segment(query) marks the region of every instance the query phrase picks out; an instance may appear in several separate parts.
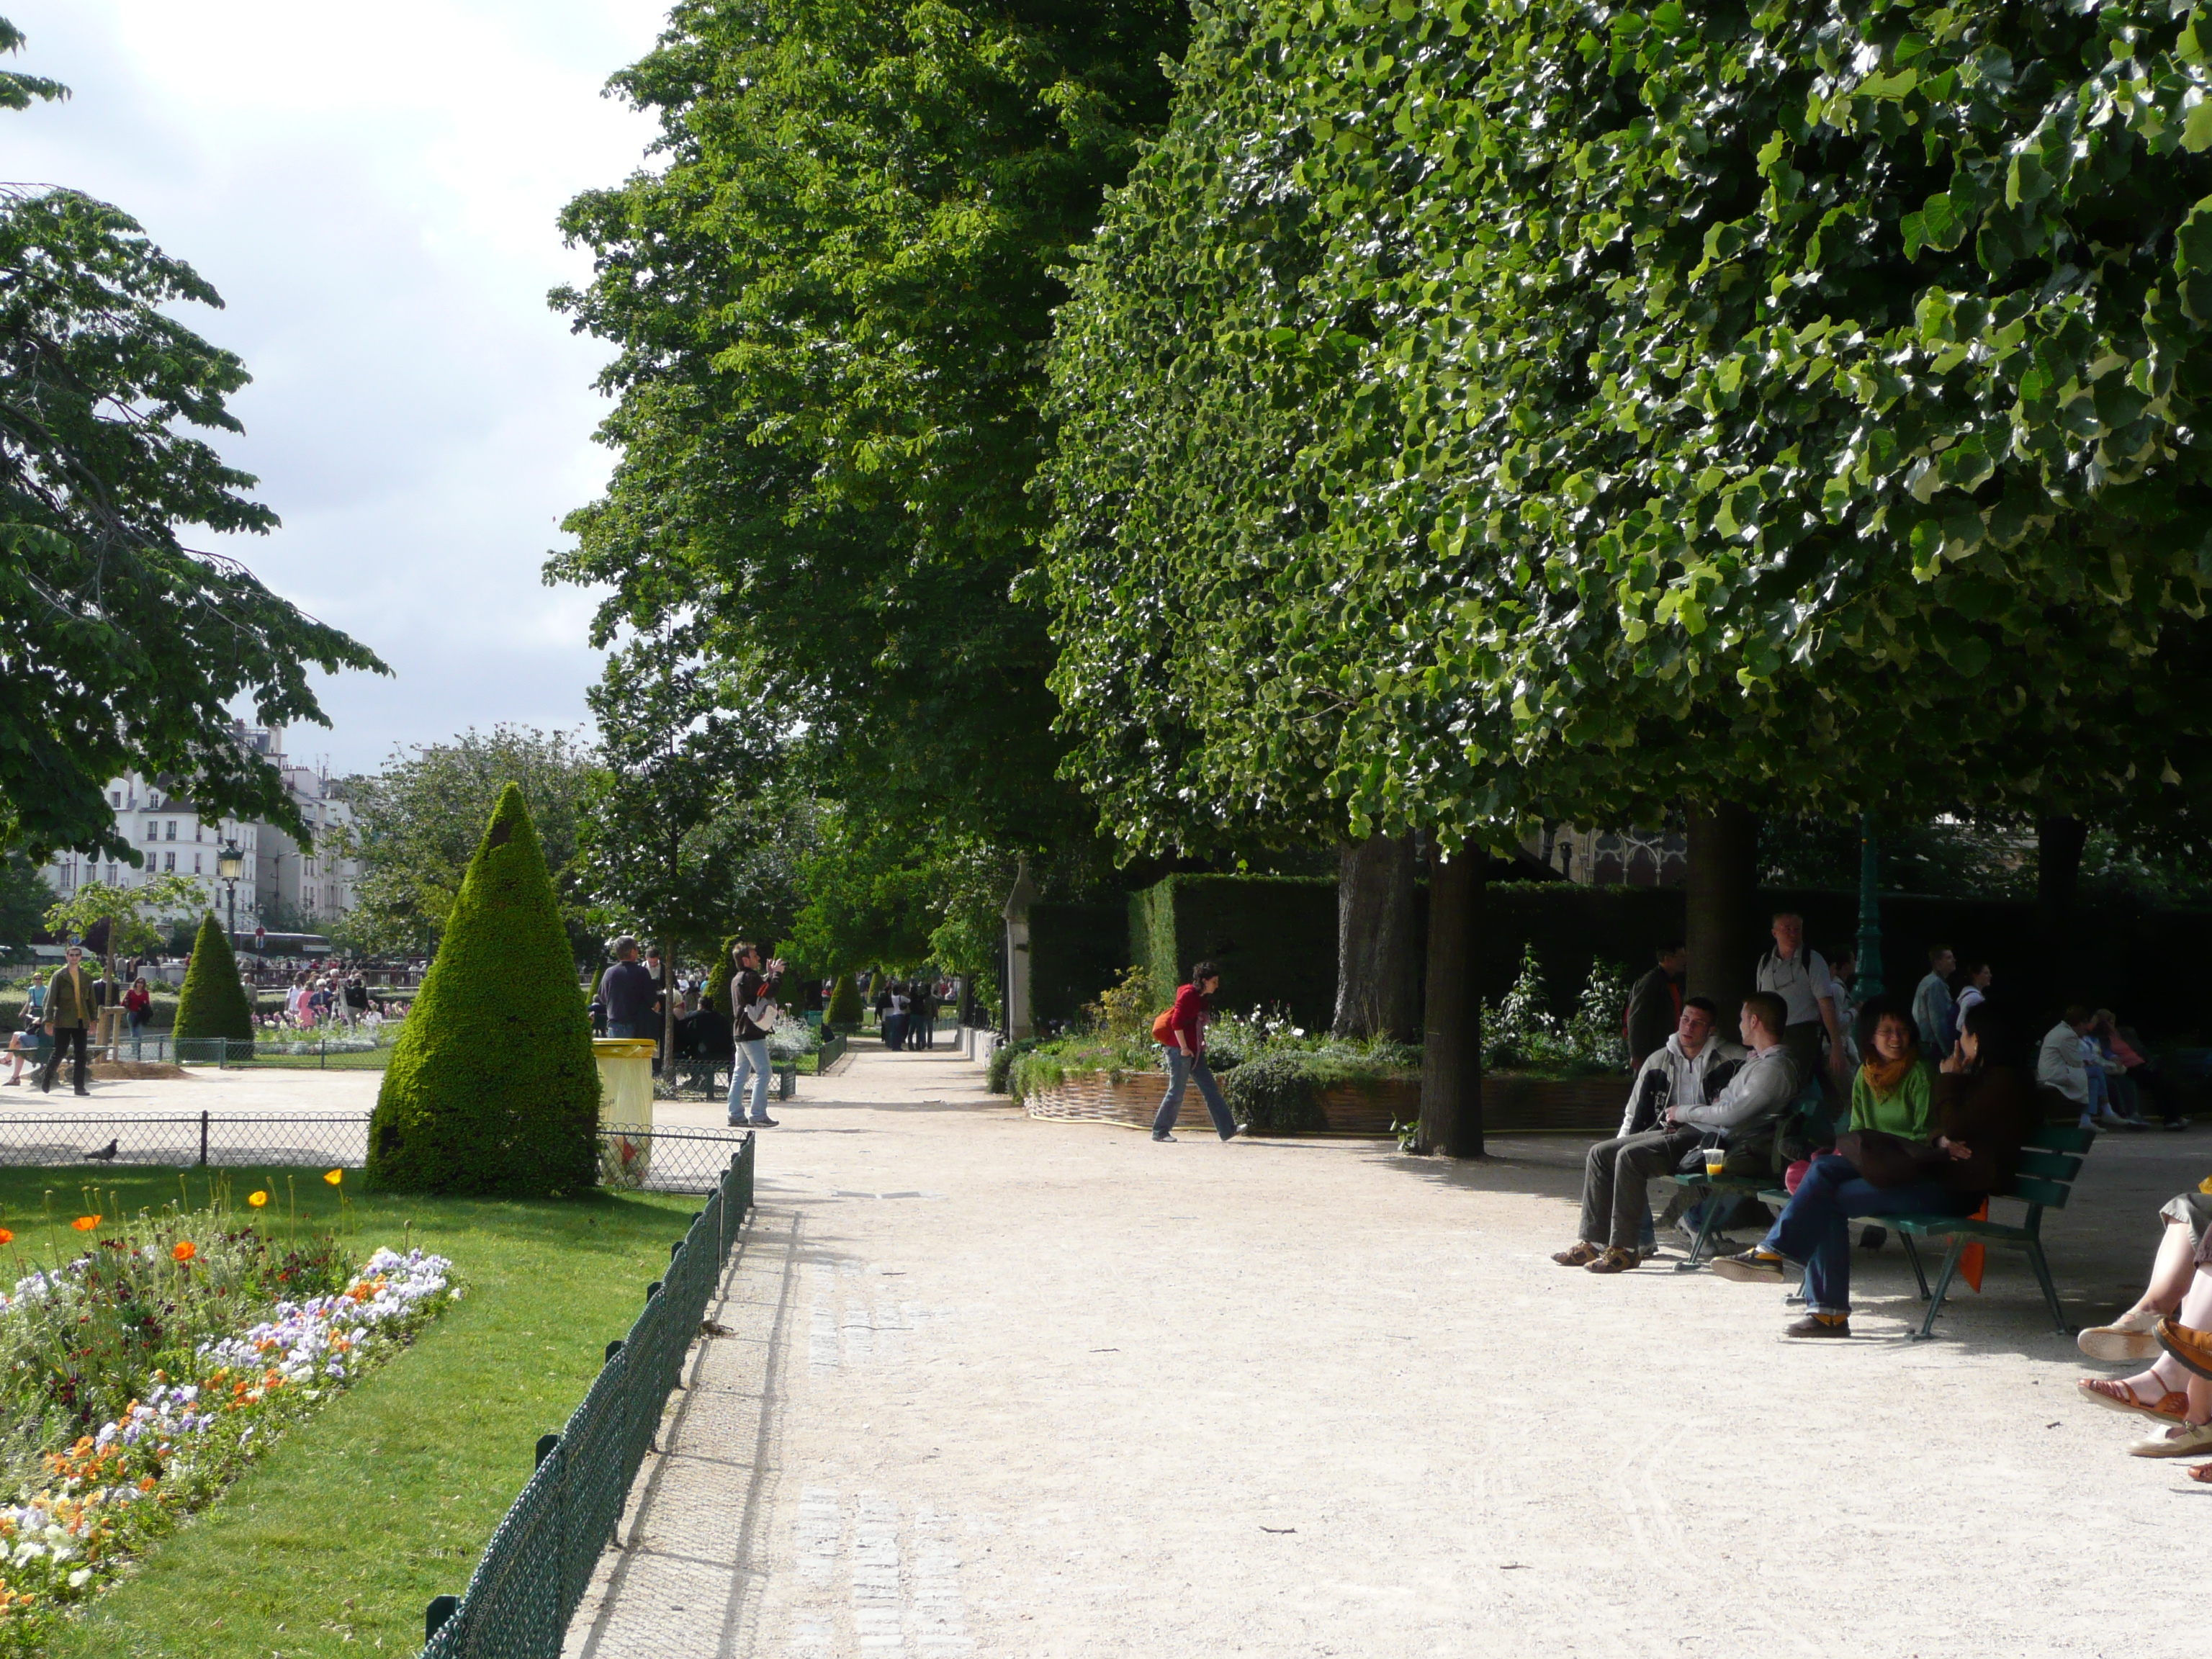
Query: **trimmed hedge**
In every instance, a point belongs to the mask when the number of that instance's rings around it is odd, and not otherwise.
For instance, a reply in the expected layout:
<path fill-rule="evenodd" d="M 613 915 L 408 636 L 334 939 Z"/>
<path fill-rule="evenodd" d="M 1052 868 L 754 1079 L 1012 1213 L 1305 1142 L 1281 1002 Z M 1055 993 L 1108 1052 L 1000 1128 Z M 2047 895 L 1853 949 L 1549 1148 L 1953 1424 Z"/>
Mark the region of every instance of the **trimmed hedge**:
<path fill-rule="evenodd" d="M 1039 902 L 1030 912 L 1031 1012 L 1034 1020 L 1057 1024 L 1073 1019 L 1105 988 L 1116 982 L 1130 963 L 1128 902 L 1118 896 L 1103 902 Z"/>
<path fill-rule="evenodd" d="M 1158 1008 L 1168 1006 L 1194 962 L 1210 958 L 1221 966 L 1223 977 L 1216 1006 L 1242 1011 L 1258 1006 L 1285 1006 L 1297 1024 L 1310 1029 L 1325 1029 L 1333 1018 L 1336 976 L 1337 889 L 1334 878 L 1177 873 L 1131 896 L 1127 908 L 1130 959 L 1145 968 Z M 1092 988 L 1085 1001 L 1095 997 L 1103 985 Z"/>
<path fill-rule="evenodd" d="M 253 1036 L 252 1011 L 228 937 L 211 913 L 200 923 L 180 993 L 172 1035 L 179 1042 L 220 1038 L 251 1042 Z"/>
<path fill-rule="evenodd" d="M 854 975 L 848 972 L 837 975 L 824 1017 L 823 1026 L 849 1031 L 858 1031 L 864 1023 L 865 1012 L 857 989 Z"/>
<path fill-rule="evenodd" d="M 578 994 L 574 961 L 520 790 L 511 782 L 503 789 L 457 896 L 441 947 L 401 1031 L 372 1117 L 367 1176 L 377 1187 L 401 1190 L 519 1196 L 554 1194 L 592 1186 L 597 1179 L 596 1127 L 600 1091 L 585 1000 Z"/>
<path fill-rule="evenodd" d="M 1302 1054 L 1269 1054 L 1222 1074 L 1218 1082 L 1234 1121 L 1256 1131 L 1288 1133 L 1306 1132 L 1328 1127 L 1320 1102 L 1320 1079 L 1312 1061 Z"/>

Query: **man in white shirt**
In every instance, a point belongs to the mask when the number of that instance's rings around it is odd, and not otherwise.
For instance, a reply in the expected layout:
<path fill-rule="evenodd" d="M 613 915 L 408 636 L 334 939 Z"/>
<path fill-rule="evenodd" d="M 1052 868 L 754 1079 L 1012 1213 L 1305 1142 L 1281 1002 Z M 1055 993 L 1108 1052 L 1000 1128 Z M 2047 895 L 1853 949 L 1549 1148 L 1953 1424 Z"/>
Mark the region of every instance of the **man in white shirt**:
<path fill-rule="evenodd" d="M 1646 1059 L 1633 1084 L 1620 1136 L 1593 1146 L 1586 1158 L 1579 1243 L 1552 1258 L 1558 1263 L 1602 1273 L 1626 1271 L 1644 1259 L 1638 1236 L 1650 1228 L 1647 1187 L 1652 1177 L 1672 1171 L 1708 1133 L 1682 1116 L 1717 1099 L 1746 1050 L 1714 1036 L 1717 1009 L 1709 999 L 1697 997 L 1685 1002 L 1674 1034 Z"/>
<path fill-rule="evenodd" d="M 1825 1032 L 1829 1044 L 1829 1072 L 1835 1087 L 1848 1099 L 1850 1083 L 1848 1053 L 1838 1012 L 1838 990 L 1825 959 L 1804 945 L 1802 915 L 1787 911 L 1774 915 L 1771 930 L 1775 948 L 1761 958 L 1757 973 L 1757 989 L 1780 996 L 1788 1012 L 1781 1040 L 1790 1049 L 1801 1078 L 1811 1078 L 1821 1073 L 1821 1038 Z"/>

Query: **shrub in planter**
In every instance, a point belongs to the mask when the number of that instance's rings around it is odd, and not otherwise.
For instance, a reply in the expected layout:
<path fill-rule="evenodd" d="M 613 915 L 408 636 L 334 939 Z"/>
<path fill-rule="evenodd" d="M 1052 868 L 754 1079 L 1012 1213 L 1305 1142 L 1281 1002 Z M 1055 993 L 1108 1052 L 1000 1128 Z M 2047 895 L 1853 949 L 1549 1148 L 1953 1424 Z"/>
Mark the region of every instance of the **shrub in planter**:
<path fill-rule="evenodd" d="M 371 1121 L 367 1175 L 376 1186 L 401 1190 L 522 1195 L 576 1190 L 596 1182 L 599 1084 L 586 1006 L 574 994 L 574 964 L 538 841 L 518 787 L 510 783 L 502 792 L 458 894 L 439 952 L 402 1028 Z"/>
<path fill-rule="evenodd" d="M 1243 1063 L 1219 1080 L 1223 1094 L 1235 1120 L 1255 1132 L 1295 1133 L 1326 1127 L 1326 1120 L 1320 1104 L 1320 1084 L 1311 1062 L 1303 1054 L 1285 1052 L 1266 1054 Z"/>
<path fill-rule="evenodd" d="M 253 1036 L 252 1012 L 229 943 L 214 915 L 205 915 L 196 936 L 173 1028 L 174 1041 L 187 1042 L 221 1038 L 251 1043 Z"/>
<path fill-rule="evenodd" d="M 825 1026 L 850 1032 L 857 1031 L 863 1024 L 864 1012 L 853 975 L 847 972 L 839 975 L 834 986 L 823 1022 Z M 1001 1086 L 995 1083 L 992 1085 L 994 1091 Z M 1003 1076 L 994 1069 L 994 1076 Z M 997 1062 L 994 1055 L 993 1065 L 996 1068 Z"/>
<path fill-rule="evenodd" d="M 1024 1040 L 1020 1042 L 1000 1044 L 993 1048 L 987 1065 L 987 1089 L 988 1092 L 1003 1094 L 1010 1091 L 1010 1073 L 1018 1057 L 1031 1053 L 1037 1046 L 1034 1041 Z M 841 981 L 841 988 L 850 988 L 849 977 Z"/>

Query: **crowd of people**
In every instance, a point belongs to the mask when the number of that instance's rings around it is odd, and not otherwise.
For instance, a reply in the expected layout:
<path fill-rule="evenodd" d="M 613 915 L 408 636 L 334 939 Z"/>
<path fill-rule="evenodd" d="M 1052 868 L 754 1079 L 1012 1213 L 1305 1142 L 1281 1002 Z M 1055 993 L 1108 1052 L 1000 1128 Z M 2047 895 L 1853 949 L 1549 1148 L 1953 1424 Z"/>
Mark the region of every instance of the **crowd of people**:
<path fill-rule="evenodd" d="M 1738 1014 L 1741 1044 L 1717 1035 L 1720 1010 L 1707 998 L 1682 995 L 1686 956 L 1669 945 L 1633 992 L 1626 1023 L 1636 1064 L 1620 1133 L 1589 1150 L 1577 1240 L 1553 1260 L 1595 1273 L 1628 1272 L 1658 1253 L 1648 1184 L 1676 1171 L 1778 1172 L 1789 1199 L 1754 1245 L 1715 1259 L 1712 1271 L 1723 1280 L 1780 1285 L 1790 1263 L 1802 1267 L 1802 1311 L 1785 1334 L 1809 1340 L 1849 1337 L 1853 1224 L 1901 1216 L 1968 1217 L 2010 1188 L 2025 1147 L 2053 1120 L 2140 1132 L 2148 1104 L 2174 1130 L 2187 1125 L 2180 1100 L 2140 1038 L 2106 1010 L 2072 1005 L 2040 1039 L 1990 993 L 1994 975 L 1988 962 L 1960 963 L 1948 946 L 1929 951 L 1929 970 L 1909 997 L 1877 997 L 1854 1009 L 1846 981 L 1804 946 L 1800 918 L 1775 916 L 1773 943 Z M 2212 1180 L 2162 1206 L 2163 1234 L 2143 1295 L 2110 1324 L 2081 1332 L 2078 1346 L 2089 1359 L 2145 1367 L 2121 1378 L 2083 1377 L 2077 1386 L 2085 1401 L 2152 1422 L 2128 1449 L 2141 1457 L 2212 1455 Z M 1667 1220 L 1695 1232 L 1694 1183 L 1679 1189 Z M 1869 1226 L 1859 1243 L 1879 1249 L 1883 1231 Z M 1741 1199 L 1717 1194 L 1704 1201 L 1735 1206 Z M 2191 1473 L 2212 1481 L 2212 1463 Z"/>
<path fill-rule="evenodd" d="M 875 985 L 872 1006 L 876 1014 L 884 1047 L 892 1052 L 933 1050 L 939 1013 L 951 994 L 950 981 L 925 979 L 885 979 Z"/>

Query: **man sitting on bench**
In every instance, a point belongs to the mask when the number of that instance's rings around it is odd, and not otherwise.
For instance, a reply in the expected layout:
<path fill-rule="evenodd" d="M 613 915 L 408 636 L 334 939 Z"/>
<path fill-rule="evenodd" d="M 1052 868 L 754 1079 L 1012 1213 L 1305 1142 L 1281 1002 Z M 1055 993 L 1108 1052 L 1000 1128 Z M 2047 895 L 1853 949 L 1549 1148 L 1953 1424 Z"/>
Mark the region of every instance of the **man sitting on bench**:
<path fill-rule="evenodd" d="M 1628 1127 L 1633 1127 L 1648 1102 L 1656 1119 L 1650 1128 L 1600 1143 L 1587 1155 L 1579 1243 L 1552 1258 L 1558 1263 L 1602 1273 L 1623 1272 L 1640 1264 L 1638 1234 L 1648 1217 L 1647 1185 L 1653 1177 L 1670 1172 L 1702 1142 L 1724 1135 L 1739 1135 L 1782 1114 L 1799 1090 L 1797 1071 L 1780 1037 L 1787 1006 L 1772 993 L 1754 993 L 1741 1009 L 1742 1029 L 1753 1053 L 1711 1036 L 1717 1011 L 1709 1000 L 1695 997 L 1686 1003 L 1674 1036 L 1645 1062 L 1632 1095 Z M 1736 1066 L 1723 1087 L 1723 1067 Z"/>
<path fill-rule="evenodd" d="M 1715 1274 L 1741 1282 L 1782 1281 L 1784 1259 L 1804 1263 L 1807 1316 L 1785 1328 L 1792 1338 L 1849 1337 L 1850 1249 L 1847 1222 L 1860 1216 L 1967 1215 L 2011 1182 L 2025 1142 L 2041 1118 L 2025 1043 L 1993 1003 L 1973 1006 L 1936 1087 L 1933 1138 L 1916 1144 L 1876 1131 L 1856 1131 L 1859 1161 L 1839 1152 L 1818 1154 L 1788 1204 L 1758 1247 L 1713 1262 Z M 1869 1068 L 1882 1064 L 1879 1051 L 1869 1052 Z"/>

